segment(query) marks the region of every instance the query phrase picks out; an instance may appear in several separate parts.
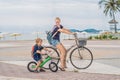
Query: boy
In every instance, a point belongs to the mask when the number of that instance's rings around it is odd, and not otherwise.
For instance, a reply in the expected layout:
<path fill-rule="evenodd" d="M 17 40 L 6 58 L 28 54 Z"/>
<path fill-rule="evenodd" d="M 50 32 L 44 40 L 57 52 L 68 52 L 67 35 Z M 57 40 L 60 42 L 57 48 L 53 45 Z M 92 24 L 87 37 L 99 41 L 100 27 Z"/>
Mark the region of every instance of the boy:
<path fill-rule="evenodd" d="M 45 50 L 50 52 L 50 50 L 48 50 L 48 49 L 43 47 L 42 45 L 41 47 L 42 43 L 42 39 L 38 38 L 35 40 L 36 44 L 32 47 L 34 48 L 32 52 L 32 57 L 33 57 L 36 62 L 37 60 L 37 65 L 35 69 L 35 72 L 39 72 L 38 70 L 39 66 L 40 65 L 42 61 L 42 57 L 41 54 L 46 54 L 42 52 L 44 51 L 41 50 Z M 44 72 L 46 71 L 42 69 L 41 70 L 40 68 L 40 72 Z"/>

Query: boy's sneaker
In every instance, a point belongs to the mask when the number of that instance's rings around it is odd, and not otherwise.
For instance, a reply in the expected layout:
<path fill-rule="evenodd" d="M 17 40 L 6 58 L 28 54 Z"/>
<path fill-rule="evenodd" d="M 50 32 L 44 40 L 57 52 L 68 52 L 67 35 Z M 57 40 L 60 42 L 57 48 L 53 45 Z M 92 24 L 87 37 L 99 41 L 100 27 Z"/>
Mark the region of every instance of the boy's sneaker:
<path fill-rule="evenodd" d="M 40 72 L 47 72 L 43 69 L 40 69 Z"/>
<path fill-rule="evenodd" d="M 36 73 L 39 73 L 39 71 L 37 70 L 33 71 Z"/>

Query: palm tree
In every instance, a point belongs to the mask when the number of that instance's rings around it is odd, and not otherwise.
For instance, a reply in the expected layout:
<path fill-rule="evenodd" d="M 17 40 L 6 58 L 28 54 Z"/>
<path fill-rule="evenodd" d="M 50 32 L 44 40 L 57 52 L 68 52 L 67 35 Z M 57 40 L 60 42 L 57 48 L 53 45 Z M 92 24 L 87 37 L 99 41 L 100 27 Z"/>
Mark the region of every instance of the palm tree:
<path fill-rule="evenodd" d="M 120 3 L 120 0 L 118 0 L 118 3 Z"/>
<path fill-rule="evenodd" d="M 99 1 L 100 8 L 102 6 L 104 6 L 105 10 L 104 8 L 104 11 L 103 11 L 106 16 L 109 14 L 110 17 L 113 18 L 114 21 L 116 21 L 115 18 L 116 18 L 115 15 L 117 12 L 120 12 L 120 0 L 103 0 Z M 115 22 L 115 26 L 114 30 L 115 28 L 115 33 L 117 33 L 117 26 Z"/>

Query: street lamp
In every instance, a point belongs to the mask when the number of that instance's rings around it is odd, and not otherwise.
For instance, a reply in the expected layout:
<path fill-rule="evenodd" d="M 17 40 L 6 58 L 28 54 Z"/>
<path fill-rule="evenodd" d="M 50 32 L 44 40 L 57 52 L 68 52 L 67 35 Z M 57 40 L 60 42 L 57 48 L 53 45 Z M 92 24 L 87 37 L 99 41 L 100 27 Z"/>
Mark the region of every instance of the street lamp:
<path fill-rule="evenodd" d="M 114 19 L 113 19 L 108 22 L 110 25 L 110 29 L 113 33 L 113 29 L 116 34 L 117 32 L 117 26 L 118 22 Z"/>

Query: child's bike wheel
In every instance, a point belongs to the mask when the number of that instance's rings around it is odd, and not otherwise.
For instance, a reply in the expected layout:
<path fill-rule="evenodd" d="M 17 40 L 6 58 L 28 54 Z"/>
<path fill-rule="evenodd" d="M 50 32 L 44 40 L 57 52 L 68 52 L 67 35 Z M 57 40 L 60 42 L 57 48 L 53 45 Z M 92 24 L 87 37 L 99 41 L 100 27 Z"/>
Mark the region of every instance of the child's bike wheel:
<path fill-rule="evenodd" d="M 57 72 L 58 68 L 57 64 L 53 62 L 52 61 L 49 65 L 49 69 L 53 72 Z"/>
<path fill-rule="evenodd" d="M 28 71 L 33 72 L 34 72 L 36 67 L 37 63 L 33 61 L 32 61 L 28 63 L 27 67 Z"/>

